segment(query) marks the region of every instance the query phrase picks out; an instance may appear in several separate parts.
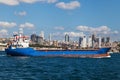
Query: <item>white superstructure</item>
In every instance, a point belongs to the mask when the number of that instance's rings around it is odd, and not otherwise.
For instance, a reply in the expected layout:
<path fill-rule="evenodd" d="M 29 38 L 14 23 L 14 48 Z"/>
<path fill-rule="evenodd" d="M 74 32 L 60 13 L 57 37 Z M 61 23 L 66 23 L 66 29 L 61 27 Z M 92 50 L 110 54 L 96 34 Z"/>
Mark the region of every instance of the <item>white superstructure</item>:
<path fill-rule="evenodd" d="M 19 30 L 19 34 L 18 35 L 14 35 L 14 42 L 12 44 L 13 46 L 18 47 L 24 48 L 29 47 L 29 41 L 28 37 L 24 36 L 23 35 L 23 29 L 21 27 Z"/>

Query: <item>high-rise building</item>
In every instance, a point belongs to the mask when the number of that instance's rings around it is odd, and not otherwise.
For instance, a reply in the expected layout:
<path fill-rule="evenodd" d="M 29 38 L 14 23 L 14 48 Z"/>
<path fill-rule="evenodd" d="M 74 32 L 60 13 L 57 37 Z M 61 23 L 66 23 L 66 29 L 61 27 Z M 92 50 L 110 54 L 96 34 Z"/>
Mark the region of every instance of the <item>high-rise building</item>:
<path fill-rule="evenodd" d="M 31 40 L 32 42 L 36 42 L 36 37 L 37 35 L 36 34 L 32 34 L 31 36 Z"/>
<path fill-rule="evenodd" d="M 92 37 L 92 41 L 96 40 L 95 39 L 95 34 L 93 34 Z"/>
<path fill-rule="evenodd" d="M 52 39 L 51 37 L 53 36 L 50 34 L 49 35 L 49 41 L 53 40 Z"/>
<path fill-rule="evenodd" d="M 92 47 L 94 47 L 95 39 L 95 34 L 93 34 L 92 37 Z"/>
<path fill-rule="evenodd" d="M 86 36 L 84 36 L 82 42 L 82 48 L 86 48 L 87 46 L 87 41 Z"/>
<path fill-rule="evenodd" d="M 105 42 L 105 38 L 103 36 L 101 39 L 102 44 L 103 43 Z"/>
<path fill-rule="evenodd" d="M 32 34 L 31 37 L 31 41 L 35 43 L 43 45 L 44 39 L 43 41 L 43 37 L 37 36 L 36 34 Z"/>
<path fill-rule="evenodd" d="M 44 40 L 43 42 L 43 37 L 37 36 L 36 37 L 36 42 L 41 45 L 43 45 L 43 44 Z"/>
<path fill-rule="evenodd" d="M 100 49 L 101 47 L 101 37 L 99 37 L 99 43 L 98 41 L 99 47 Z"/>
<path fill-rule="evenodd" d="M 69 42 L 69 35 L 67 33 L 65 36 L 65 42 Z"/>
<path fill-rule="evenodd" d="M 44 31 L 41 31 L 40 36 L 41 37 L 42 37 L 44 41 Z"/>
<path fill-rule="evenodd" d="M 82 45 L 82 41 L 84 39 L 81 37 L 79 37 L 79 49 Z"/>
<path fill-rule="evenodd" d="M 109 43 L 110 41 L 110 37 L 106 37 L 106 42 Z"/>
<path fill-rule="evenodd" d="M 93 37 L 89 36 L 88 41 L 88 47 L 92 47 L 92 38 Z"/>

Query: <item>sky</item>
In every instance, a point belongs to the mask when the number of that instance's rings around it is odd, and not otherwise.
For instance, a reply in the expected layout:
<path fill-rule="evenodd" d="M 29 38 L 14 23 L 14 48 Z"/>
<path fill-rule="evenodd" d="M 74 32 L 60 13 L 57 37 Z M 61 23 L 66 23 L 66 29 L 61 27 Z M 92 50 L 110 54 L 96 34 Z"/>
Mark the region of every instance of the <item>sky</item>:
<path fill-rule="evenodd" d="M 44 31 L 45 38 L 48 39 L 49 34 L 52 34 L 52 38 L 57 40 L 61 40 L 63 39 L 65 34 L 69 34 L 71 38 L 71 39 L 75 39 L 80 36 L 86 35 L 88 36 L 94 33 L 95 34 L 101 36 L 101 37 L 106 36 L 110 36 L 112 40 L 120 40 L 120 4 L 120 0 L 0 0 L 0 37 L 8 37 L 12 36 L 12 34 L 17 32 L 19 28 L 23 28 L 24 32 L 24 34 L 29 35 L 33 34 L 34 33 L 38 35 L 40 35 L 40 31 Z"/>

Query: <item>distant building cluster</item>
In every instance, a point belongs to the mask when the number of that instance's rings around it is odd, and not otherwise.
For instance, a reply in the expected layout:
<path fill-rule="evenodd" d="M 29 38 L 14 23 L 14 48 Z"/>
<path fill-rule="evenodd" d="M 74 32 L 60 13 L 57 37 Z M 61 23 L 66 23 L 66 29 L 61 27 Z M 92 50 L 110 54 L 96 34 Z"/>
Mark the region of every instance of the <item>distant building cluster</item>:
<path fill-rule="evenodd" d="M 35 34 L 32 34 L 31 37 L 32 44 L 36 44 L 37 43 L 41 45 L 43 45 L 43 39 L 44 41 L 43 37 L 39 36 Z"/>
<path fill-rule="evenodd" d="M 73 38 L 68 34 L 65 34 L 62 40 L 63 41 L 58 40 L 54 40 L 53 41 L 52 36 L 50 33 L 48 41 L 47 39 L 45 39 L 44 35 L 45 37 L 43 30 L 42 32 L 41 30 L 40 35 L 33 34 L 29 37 L 30 39 L 30 45 L 35 45 L 33 44 L 37 45 L 36 44 L 43 46 L 43 47 L 46 46 L 58 48 L 65 49 L 88 49 L 95 48 L 108 47 L 112 47 L 111 51 L 116 52 L 120 51 L 120 47 L 119 48 L 118 44 L 120 45 L 120 42 L 115 42 L 117 41 L 111 42 L 110 37 L 99 37 L 94 34 L 90 36 L 81 36 L 77 38 L 76 39 L 75 41 L 71 39 Z M 15 39 L 12 37 L 8 38 L 0 38 L 0 47 L 1 45 L 0 50 L 6 49 L 5 48 L 8 42 L 11 42 Z M 16 37 L 17 39 L 17 36 Z M 27 37 L 28 39 L 28 36 Z"/>
<path fill-rule="evenodd" d="M 51 35 L 52 37 L 51 33 L 49 36 L 49 40 L 46 40 L 44 37 L 44 32 L 43 31 L 39 34 L 41 35 L 32 34 L 31 37 L 31 44 L 36 44 L 48 46 L 54 46 L 64 48 L 76 49 L 85 48 L 98 48 L 102 47 L 109 46 L 111 45 L 110 41 L 110 37 L 98 37 L 94 34 L 88 37 L 86 36 L 79 37 L 78 40 L 74 41 L 71 41 L 70 38 L 69 34 L 65 34 L 64 39 L 64 41 L 62 41 L 52 40 Z"/>

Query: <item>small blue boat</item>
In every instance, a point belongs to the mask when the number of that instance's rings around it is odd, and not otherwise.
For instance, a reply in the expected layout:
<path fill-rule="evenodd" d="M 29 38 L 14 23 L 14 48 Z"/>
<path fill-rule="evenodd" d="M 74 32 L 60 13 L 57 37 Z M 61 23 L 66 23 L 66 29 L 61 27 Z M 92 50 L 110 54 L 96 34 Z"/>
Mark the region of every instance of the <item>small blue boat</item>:
<path fill-rule="evenodd" d="M 23 32 L 21 28 L 19 31 L 20 36 L 19 34 L 19 36 L 14 36 L 15 38 L 14 42 L 8 45 L 10 46 L 6 49 L 5 48 L 5 53 L 6 51 L 7 55 L 12 56 L 33 56 L 48 57 L 86 57 L 95 58 L 110 57 L 110 54 L 109 56 L 108 52 L 110 49 L 110 47 L 103 48 L 97 49 L 85 50 L 87 49 L 77 50 L 38 50 L 40 51 L 34 50 L 35 49 L 29 47 L 29 40 L 25 39 L 26 38 L 22 36 L 22 32 Z"/>

